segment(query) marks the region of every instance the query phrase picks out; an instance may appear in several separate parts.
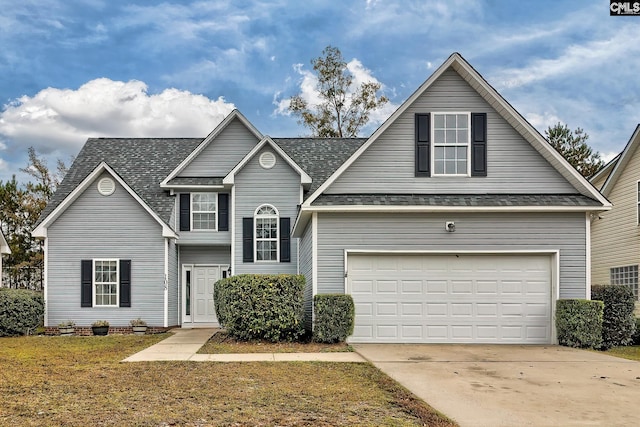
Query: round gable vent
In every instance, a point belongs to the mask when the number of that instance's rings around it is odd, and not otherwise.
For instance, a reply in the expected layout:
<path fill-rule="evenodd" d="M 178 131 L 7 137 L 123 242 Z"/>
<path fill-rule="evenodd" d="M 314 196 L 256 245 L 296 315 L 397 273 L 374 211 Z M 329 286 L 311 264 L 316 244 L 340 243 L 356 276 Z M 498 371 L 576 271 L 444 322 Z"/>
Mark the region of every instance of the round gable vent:
<path fill-rule="evenodd" d="M 112 178 L 106 177 L 99 180 L 97 187 L 99 193 L 104 196 L 108 196 L 114 193 L 115 189 L 115 183 Z"/>
<path fill-rule="evenodd" d="M 259 162 L 262 168 L 266 169 L 270 169 L 275 166 L 276 162 L 276 157 L 274 153 L 269 151 L 265 152 L 260 155 Z"/>

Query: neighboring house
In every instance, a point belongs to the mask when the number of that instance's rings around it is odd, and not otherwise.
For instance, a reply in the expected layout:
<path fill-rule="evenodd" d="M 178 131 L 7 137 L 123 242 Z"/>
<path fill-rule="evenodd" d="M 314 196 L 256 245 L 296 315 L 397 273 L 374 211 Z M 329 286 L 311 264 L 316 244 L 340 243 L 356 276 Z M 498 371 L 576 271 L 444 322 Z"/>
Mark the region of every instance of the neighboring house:
<path fill-rule="evenodd" d="M 3 287 L 2 280 L 3 264 L 2 255 L 8 254 L 12 254 L 9 246 L 1 230 L 0 231 L 0 287 Z"/>
<path fill-rule="evenodd" d="M 306 276 L 305 306 L 307 327 L 311 327 L 313 294 L 349 292 L 356 302 L 356 326 L 351 342 L 554 343 L 553 315 L 557 298 L 590 298 L 590 216 L 610 208 L 610 203 L 548 144 L 544 138 L 459 55 L 454 53 L 369 139 L 271 138 L 263 135 L 235 110 L 206 139 L 90 139 L 78 156 L 32 234 L 45 240 L 46 300 L 46 326 L 70 318 L 84 325 L 101 318 L 119 326 L 138 316 L 159 327 L 217 325 L 213 302 L 213 283 L 223 276 L 247 273 L 300 273 Z"/>
<path fill-rule="evenodd" d="M 638 271 L 640 260 L 640 152 L 640 124 L 635 130 L 624 150 L 591 179 L 592 184 L 614 205 L 610 211 L 598 213 L 592 223 L 592 284 L 617 284 L 629 286 L 638 299 Z"/>

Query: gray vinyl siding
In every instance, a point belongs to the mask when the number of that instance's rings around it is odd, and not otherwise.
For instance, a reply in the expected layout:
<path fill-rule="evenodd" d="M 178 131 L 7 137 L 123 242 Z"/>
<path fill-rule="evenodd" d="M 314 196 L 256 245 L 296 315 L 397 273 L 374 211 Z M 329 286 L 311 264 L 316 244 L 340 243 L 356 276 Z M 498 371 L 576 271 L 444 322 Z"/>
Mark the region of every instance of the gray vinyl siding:
<path fill-rule="evenodd" d="M 164 322 L 164 241 L 161 227 L 116 181 L 116 190 L 110 197 L 101 196 L 95 187 L 101 176 L 84 191 L 48 229 L 48 273 L 47 284 L 49 321 L 47 326 L 54 326 L 66 319 L 74 320 L 79 326 L 88 326 L 96 320 L 108 320 L 112 326 L 128 326 L 131 319 L 141 317 L 151 326 L 162 326 Z M 109 307 L 80 308 L 81 259 L 131 259 L 131 296 L 132 304 L 131 308 Z"/>
<path fill-rule="evenodd" d="M 297 274 L 297 238 L 291 238 L 291 262 L 286 263 L 270 262 L 261 262 L 243 263 L 243 256 L 242 221 L 244 217 L 254 217 L 255 209 L 264 204 L 270 204 L 278 210 L 280 217 L 289 217 L 293 226 L 297 213 L 297 206 L 300 202 L 300 190 L 301 186 L 299 174 L 288 165 L 285 160 L 267 146 L 258 152 L 235 177 L 235 200 L 236 206 L 234 219 L 235 223 L 235 267 L 234 274 L 254 273 L 261 274 Z M 270 169 L 263 169 L 259 164 L 259 156 L 266 151 L 272 151 L 277 157 L 276 165 Z"/>
<path fill-rule="evenodd" d="M 180 238 L 180 245 L 194 244 L 195 245 L 231 245 L 231 235 L 230 231 L 218 231 L 196 230 L 194 231 L 178 231 Z M 174 208 L 178 213 L 176 216 L 176 230 L 179 230 L 180 224 L 179 211 L 180 213 L 180 197 L 178 193 L 177 197 L 176 207 Z M 229 216 L 231 212 L 231 198 L 229 193 Z M 231 224 L 229 224 L 229 230 L 231 230 Z"/>
<path fill-rule="evenodd" d="M 578 193 L 575 189 L 503 118 L 463 79 L 450 68 L 390 126 L 324 193 L 331 194 L 370 193 L 410 193 L 433 194 L 479 193 Z M 487 163 L 488 173 L 486 177 L 415 177 L 415 113 L 450 112 L 462 112 L 487 113 Z"/>
<path fill-rule="evenodd" d="M 300 249 L 300 260 L 299 258 L 300 274 L 305 275 L 306 285 L 304 295 L 305 327 L 310 330 L 312 327 L 313 303 L 313 261 L 312 222 L 310 221 L 304 231 L 302 237 L 299 241 Z"/>
<path fill-rule="evenodd" d="M 317 255 L 318 269 L 317 285 L 319 293 L 343 293 L 345 288 L 344 249 L 441 251 L 450 250 L 473 251 L 513 251 L 560 250 L 560 298 L 584 298 L 586 275 L 586 225 L 584 213 L 462 213 L 440 214 L 414 213 L 401 214 L 365 213 L 318 213 Z M 451 233 L 444 231 L 445 221 L 455 221 L 456 231 Z"/>
<path fill-rule="evenodd" d="M 230 246 L 180 246 L 180 261 L 181 265 L 189 265 L 193 264 L 206 265 L 230 265 L 231 259 Z"/>
<path fill-rule="evenodd" d="M 227 175 L 253 147 L 257 144 L 258 140 L 238 119 L 235 119 L 212 141 L 203 150 L 184 170 L 180 172 L 179 177 L 223 177 Z"/>
<path fill-rule="evenodd" d="M 169 246 L 168 259 L 169 263 L 167 284 L 168 284 L 169 295 L 168 302 L 168 326 L 180 325 L 179 316 L 179 289 L 178 266 L 178 261 L 177 256 L 178 250 L 174 239 L 169 239 Z"/>

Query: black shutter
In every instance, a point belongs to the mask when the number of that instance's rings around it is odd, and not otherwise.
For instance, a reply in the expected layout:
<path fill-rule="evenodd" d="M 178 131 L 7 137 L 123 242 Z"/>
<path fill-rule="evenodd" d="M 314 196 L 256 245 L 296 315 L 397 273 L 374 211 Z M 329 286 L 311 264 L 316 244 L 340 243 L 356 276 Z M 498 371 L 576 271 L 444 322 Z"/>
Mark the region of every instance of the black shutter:
<path fill-rule="evenodd" d="M 486 113 L 471 113 L 471 126 L 472 130 L 471 141 L 471 176 L 487 176 L 487 128 L 487 117 Z"/>
<path fill-rule="evenodd" d="M 180 231 L 189 231 L 190 229 L 191 216 L 190 207 L 191 202 L 190 193 L 180 193 L 180 209 L 179 207 L 180 214 Z"/>
<path fill-rule="evenodd" d="M 229 231 L 229 193 L 223 193 L 218 195 L 218 231 Z"/>
<path fill-rule="evenodd" d="M 120 298 L 119 307 L 131 307 L 131 260 L 120 260 Z"/>
<path fill-rule="evenodd" d="M 254 226 L 252 217 L 244 217 L 243 220 L 243 262 L 254 262 L 253 247 L 253 231 Z"/>
<path fill-rule="evenodd" d="M 81 260 L 81 307 L 92 307 L 93 298 L 92 292 L 92 288 L 93 264 L 93 260 Z"/>
<path fill-rule="evenodd" d="M 415 114 L 415 176 L 423 176 L 430 177 L 430 114 Z"/>
<path fill-rule="evenodd" d="M 280 218 L 280 262 L 291 262 L 291 240 L 290 236 L 291 232 L 290 227 L 290 218 Z"/>

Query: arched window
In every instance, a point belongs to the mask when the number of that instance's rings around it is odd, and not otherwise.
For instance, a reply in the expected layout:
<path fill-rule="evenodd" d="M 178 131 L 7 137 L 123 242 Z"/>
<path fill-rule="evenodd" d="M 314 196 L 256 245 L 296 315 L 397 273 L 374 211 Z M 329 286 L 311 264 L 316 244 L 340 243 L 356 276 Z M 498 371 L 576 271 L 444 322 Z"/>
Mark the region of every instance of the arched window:
<path fill-rule="evenodd" d="M 265 204 L 257 208 L 254 215 L 255 233 L 255 258 L 257 262 L 264 261 L 273 261 L 277 263 L 279 254 L 279 214 L 276 208 L 270 205 Z"/>

